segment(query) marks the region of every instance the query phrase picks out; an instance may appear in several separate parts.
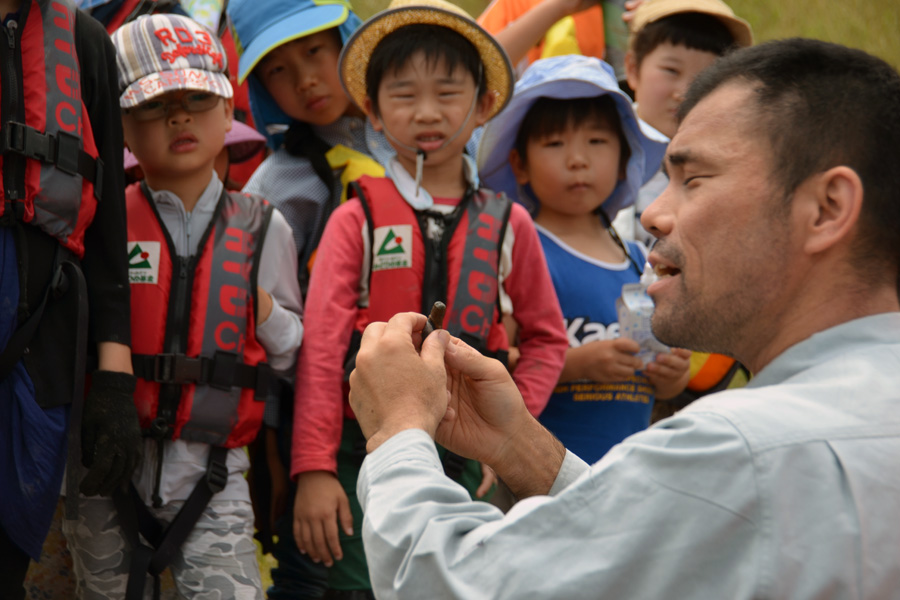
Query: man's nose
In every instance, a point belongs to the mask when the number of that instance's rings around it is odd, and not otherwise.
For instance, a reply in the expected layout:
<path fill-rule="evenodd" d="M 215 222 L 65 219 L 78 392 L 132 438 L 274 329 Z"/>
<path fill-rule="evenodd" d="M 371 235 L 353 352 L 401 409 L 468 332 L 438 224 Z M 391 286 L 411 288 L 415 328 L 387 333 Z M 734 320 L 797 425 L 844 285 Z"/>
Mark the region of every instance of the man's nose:
<path fill-rule="evenodd" d="M 670 234 L 674 225 L 674 215 L 671 209 L 670 189 L 673 184 L 671 181 L 661 195 L 656 198 L 642 213 L 640 221 L 645 230 L 657 238 L 660 238 Z"/>

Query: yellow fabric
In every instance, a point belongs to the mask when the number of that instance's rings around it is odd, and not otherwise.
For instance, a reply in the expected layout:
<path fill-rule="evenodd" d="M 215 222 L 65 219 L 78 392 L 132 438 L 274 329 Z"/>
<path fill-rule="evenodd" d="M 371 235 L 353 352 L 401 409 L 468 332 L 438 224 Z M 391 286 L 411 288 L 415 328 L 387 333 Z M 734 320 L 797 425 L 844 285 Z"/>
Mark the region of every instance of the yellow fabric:
<path fill-rule="evenodd" d="M 545 58 L 573 54 L 582 54 L 578 44 L 575 27 L 575 21 L 572 16 L 568 16 L 561 19 L 548 29 L 544 37 L 543 46 L 541 54 L 541 58 Z"/>
<path fill-rule="evenodd" d="M 341 199 L 342 204 L 347 198 L 347 191 L 349 184 L 364 175 L 375 177 L 383 177 L 385 172 L 383 167 L 379 163 L 369 156 L 340 144 L 336 144 L 324 155 L 332 169 L 341 169 L 340 179 L 342 188 Z"/>
<path fill-rule="evenodd" d="M 341 203 L 346 201 L 349 184 L 365 175 L 376 177 L 383 177 L 385 173 L 384 169 L 379 163 L 369 156 L 340 144 L 336 144 L 325 155 L 326 159 L 333 170 L 341 170 L 340 178 L 341 186 Z M 311 253 L 306 268 L 311 271 L 316 258 L 316 248 Z"/>

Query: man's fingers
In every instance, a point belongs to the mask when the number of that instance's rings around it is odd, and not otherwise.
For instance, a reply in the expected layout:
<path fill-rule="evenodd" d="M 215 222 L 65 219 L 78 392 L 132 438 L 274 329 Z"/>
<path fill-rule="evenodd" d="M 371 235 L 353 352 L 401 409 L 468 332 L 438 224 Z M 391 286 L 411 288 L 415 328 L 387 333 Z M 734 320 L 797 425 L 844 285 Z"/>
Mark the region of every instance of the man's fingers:
<path fill-rule="evenodd" d="M 387 325 L 385 322 L 372 322 L 364 329 L 361 340 L 361 347 L 366 345 L 375 343 L 380 339 L 383 334 L 383 332 Z"/>
<path fill-rule="evenodd" d="M 444 352 L 444 358 L 446 366 L 459 372 L 475 380 L 487 379 L 498 366 L 506 371 L 498 361 L 487 358 L 460 339 L 450 336 Z"/>
<path fill-rule="evenodd" d="M 447 346 L 450 342 L 450 334 L 445 330 L 441 329 L 434 332 L 434 335 L 430 335 L 423 341 L 420 353 L 420 355 L 424 362 L 430 366 L 443 368 L 445 351 Z"/>

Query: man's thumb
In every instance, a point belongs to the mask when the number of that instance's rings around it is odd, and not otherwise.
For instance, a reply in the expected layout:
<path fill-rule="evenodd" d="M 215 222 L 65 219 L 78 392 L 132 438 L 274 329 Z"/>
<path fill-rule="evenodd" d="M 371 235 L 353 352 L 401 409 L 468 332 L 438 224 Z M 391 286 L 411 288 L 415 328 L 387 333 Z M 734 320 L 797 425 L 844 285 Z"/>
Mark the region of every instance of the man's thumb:
<path fill-rule="evenodd" d="M 424 339 L 421 347 L 420 354 L 421 358 L 428 364 L 439 364 L 443 367 L 445 351 L 450 341 L 450 334 L 444 329 L 436 330 Z"/>

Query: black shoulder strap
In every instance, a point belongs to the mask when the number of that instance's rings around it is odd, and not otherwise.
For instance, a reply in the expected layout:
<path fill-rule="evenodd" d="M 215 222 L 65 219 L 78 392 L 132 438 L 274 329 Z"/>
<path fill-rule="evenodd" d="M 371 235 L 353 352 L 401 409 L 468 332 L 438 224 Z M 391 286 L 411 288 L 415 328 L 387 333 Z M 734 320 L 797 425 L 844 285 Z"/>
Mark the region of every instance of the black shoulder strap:
<path fill-rule="evenodd" d="M 368 279 L 367 286 L 371 294 L 371 285 L 372 271 L 374 256 L 374 221 L 368 199 L 365 195 L 362 188 L 356 180 L 349 184 L 349 189 L 348 198 L 354 197 L 358 199 L 362 207 L 365 217 L 369 243 L 369 250 Z"/>

